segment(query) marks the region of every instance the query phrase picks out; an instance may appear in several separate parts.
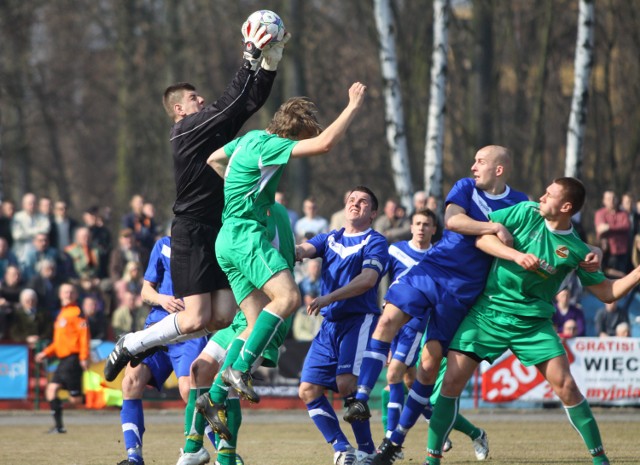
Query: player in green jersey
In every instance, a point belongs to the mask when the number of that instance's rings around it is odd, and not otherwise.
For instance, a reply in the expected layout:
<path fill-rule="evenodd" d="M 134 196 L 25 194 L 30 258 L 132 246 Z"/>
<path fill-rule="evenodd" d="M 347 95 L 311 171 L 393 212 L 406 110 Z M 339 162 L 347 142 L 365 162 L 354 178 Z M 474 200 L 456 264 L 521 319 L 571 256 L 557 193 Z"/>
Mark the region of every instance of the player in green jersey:
<path fill-rule="evenodd" d="M 298 287 L 285 263 L 266 238 L 264 226 L 267 211 L 273 203 L 279 180 L 290 158 L 314 156 L 326 153 L 341 139 L 363 104 L 366 88 L 362 83 L 354 83 L 349 90 L 349 102 L 340 115 L 323 132 L 317 120 L 315 105 L 306 98 L 295 97 L 282 104 L 265 131 L 252 131 L 211 154 L 208 163 L 225 178 L 223 225 L 216 242 L 216 254 L 221 267 L 226 274 L 235 293 L 234 283 L 247 279 L 255 288 L 242 302 L 236 295 L 241 309 L 247 318 L 250 334 L 236 361 L 221 373 L 224 382 L 238 391 L 241 396 L 253 402 L 259 402 L 259 397 L 253 389 L 249 369 L 277 330 L 278 326 L 299 307 L 301 298 Z M 210 404 L 214 407 L 219 401 L 213 389 L 210 393 Z"/>
<path fill-rule="evenodd" d="M 191 389 L 185 415 L 185 446 L 176 465 L 198 465 L 203 454 L 203 438 L 205 431 L 205 419 L 199 411 L 198 399 L 202 394 L 207 395 L 215 375 L 235 360 L 247 337 L 247 320 L 242 312 L 238 312 L 231 325 L 213 335 L 205 348 L 191 366 Z M 237 437 L 242 418 L 238 396 L 231 395 L 223 404 L 224 408 L 209 415 L 217 421 L 212 430 L 221 434 L 214 439 L 218 453 L 216 465 L 235 465 L 243 461 L 236 455 Z M 270 207 L 267 213 L 267 236 L 273 246 L 283 258 L 289 269 L 293 270 L 295 263 L 295 243 L 286 207 L 276 203 Z M 277 367 L 280 349 L 291 326 L 292 317 L 285 320 L 253 366 Z M 234 294 L 239 301 L 243 301 L 255 288 L 249 281 L 238 281 L 234 283 Z"/>
<path fill-rule="evenodd" d="M 563 404 L 569 419 L 587 446 L 595 464 L 608 464 L 597 424 L 588 404 L 571 375 L 568 358 L 551 321 L 553 311 L 552 298 L 558 292 L 565 277 L 574 270 L 582 283 L 600 300 L 610 302 L 621 298 L 640 282 L 640 266 L 619 280 L 607 280 L 601 271 L 588 272 L 578 266 L 591 249 L 581 241 L 571 224 L 571 216 L 581 209 L 585 198 L 585 187 L 577 179 L 565 177 L 554 180 L 538 203 L 526 202 L 489 214 L 491 221 L 503 224 L 514 237 L 513 248 L 505 245 L 494 235 L 479 236 L 477 246 L 482 250 L 496 257 L 484 291 L 463 321 L 450 346 L 447 369 L 440 394 L 436 401 L 429 428 L 427 465 L 438 465 L 442 456 L 442 445 L 450 430 L 458 409 L 459 395 L 481 360 L 493 361 L 509 348 L 525 366 L 536 366 Z"/>

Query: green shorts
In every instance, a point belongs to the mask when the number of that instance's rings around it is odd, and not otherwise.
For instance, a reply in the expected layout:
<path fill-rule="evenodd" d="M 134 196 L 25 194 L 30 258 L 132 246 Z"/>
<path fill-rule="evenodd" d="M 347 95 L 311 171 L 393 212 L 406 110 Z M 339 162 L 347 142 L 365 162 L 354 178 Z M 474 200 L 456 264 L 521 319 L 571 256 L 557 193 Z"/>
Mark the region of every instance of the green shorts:
<path fill-rule="evenodd" d="M 293 315 L 285 320 L 278 328 L 277 332 L 264 350 L 262 354 L 263 359 L 261 365 L 272 368 L 277 366 L 279 358 L 279 348 L 283 343 L 291 327 L 293 319 Z M 210 340 L 226 351 L 233 341 L 247 326 L 246 316 L 241 312 L 237 312 L 231 325 L 224 329 L 216 332 Z"/>
<path fill-rule="evenodd" d="M 472 353 L 491 363 L 509 348 L 524 366 L 536 365 L 566 353 L 559 337 L 550 319 L 525 317 L 489 309 L 479 305 L 474 305 L 462 322 L 450 345 L 450 349 Z"/>
<path fill-rule="evenodd" d="M 255 289 L 261 289 L 267 281 L 277 273 L 289 268 L 287 262 L 269 240 L 266 228 L 256 221 L 240 219 L 230 219 L 224 223 L 218 235 L 215 246 L 217 260 L 221 268 L 226 274 L 237 303 L 239 304 Z"/>

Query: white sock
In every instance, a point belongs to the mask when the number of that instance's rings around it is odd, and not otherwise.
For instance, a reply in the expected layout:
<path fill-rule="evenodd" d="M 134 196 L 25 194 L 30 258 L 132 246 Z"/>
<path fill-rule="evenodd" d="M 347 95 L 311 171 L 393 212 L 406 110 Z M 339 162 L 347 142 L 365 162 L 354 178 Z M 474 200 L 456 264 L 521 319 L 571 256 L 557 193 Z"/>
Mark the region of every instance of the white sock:
<path fill-rule="evenodd" d="M 166 344 L 181 335 L 177 325 L 177 313 L 168 315 L 158 322 L 143 330 L 132 333 L 127 336 L 125 340 L 125 346 L 133 356 L 152 347 Z"/>

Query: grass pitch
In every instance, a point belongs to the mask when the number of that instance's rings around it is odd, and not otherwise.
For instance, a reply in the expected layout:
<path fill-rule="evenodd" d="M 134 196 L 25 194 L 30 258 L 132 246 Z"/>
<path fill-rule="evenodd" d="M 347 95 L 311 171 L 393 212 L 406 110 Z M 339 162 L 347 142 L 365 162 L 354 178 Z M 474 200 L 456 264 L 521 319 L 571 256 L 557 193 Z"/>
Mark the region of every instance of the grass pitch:
<path fill-rule="evenodd" d="M 65 421 L 68 433 L 63 435 L 45 434 L 51 425 L 49 412 L 33 412 L 13 411 L 0 413 L 0 465 L 114 465 L 125 458 L 118 410 L 101 411 L 65 410 Z M 491 451 L 488 463 L 493 465 L 544 464 L 590 464 L 591 460 L 580 438 L 570 425 L 563 410 L 517 411 L 489 410 L 463 412 L 472 422 L 487 430 Z M 247 465 L 330 465 L 332 461 L 332 449 L 324 441 L 304 410 L 270 411 L 244 410 L 244 422 L 240 433 L 239 452 Z M 613 464 L 640 464 L 640 409 L 594 409 L 601 431 L 607 453 Z M 146 432 L 144 438 L 144 455 L 146 465 L 173 465 L 177 462 L 179 448 L 183 446 L 182 423 L 182 412 L 177 410 L 166 411 L 148 410 L 146 414 Z M 419 465 L 423 463 L 426 443 L 427 425 L 421 421 L 410 433 L 405 444 L 405 460 L 399 464 Z M 454 446 L 445 456 L 443 464 L 477 464 L 469 438 L 454 431 L 451 436 Z M 374 413 L 373 426 L 374 439 L 378 443 L 383 435 L 379 418 Z M 352 440 L 352 434 L 348 424 L 343 423 L 343 429 Z M 205 446 L 211 451 L 211 446 L 205 442 Z"/>

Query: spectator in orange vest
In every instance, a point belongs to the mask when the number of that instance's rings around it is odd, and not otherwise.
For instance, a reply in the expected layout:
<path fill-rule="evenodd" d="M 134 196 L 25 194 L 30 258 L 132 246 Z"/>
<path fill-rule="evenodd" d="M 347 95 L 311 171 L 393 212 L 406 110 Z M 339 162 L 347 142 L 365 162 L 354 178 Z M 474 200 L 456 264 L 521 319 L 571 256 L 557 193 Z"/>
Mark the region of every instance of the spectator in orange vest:
<path fill-rule="evenodd" d="M 46 389 L 45 396 L 50 405 L 55 423 L 54 427 L 50 429 L 49 433 L 66 433 L 62 418 L 62 403 L 57 394 L 61 388 L 68 390 L 71 403 L 78 404 L 82 402 L 82 373 L 88 368 L 90 336 L 87 323 L 77 302 L 78 293 L 75 287 L 69 283 L 65 283 L 60 286 L 59 295 L 61 306 L 61 310 L 54 323 L 53 342 L 35 356 L 35 361 L 39 363 L 53 356 L 59 359 L 59 365 Z"/>

